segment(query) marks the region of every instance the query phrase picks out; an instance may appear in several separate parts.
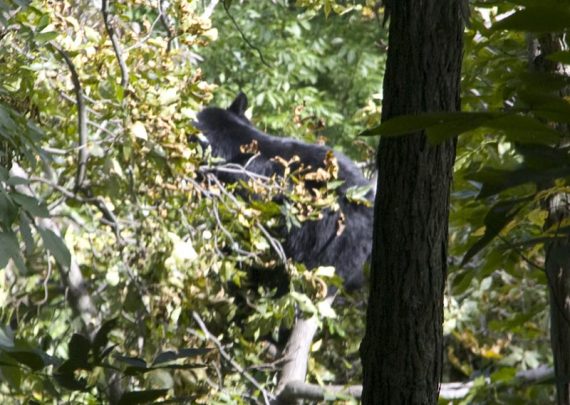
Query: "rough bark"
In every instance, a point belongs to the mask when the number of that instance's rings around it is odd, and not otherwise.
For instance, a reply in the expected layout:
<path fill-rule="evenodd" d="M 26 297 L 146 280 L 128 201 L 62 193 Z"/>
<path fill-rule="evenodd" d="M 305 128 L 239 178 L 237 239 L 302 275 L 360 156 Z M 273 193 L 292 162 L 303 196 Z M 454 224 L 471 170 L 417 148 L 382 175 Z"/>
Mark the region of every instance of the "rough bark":
<path fill-rule="evenodd" d="M 430 145 L 422 132 L 402 137 L 381 139 L 378 154 L 379 177 L 375 214 L 372 268 L 366 334 L 361 346 L 363 370 L 363 404 L 432 404 L 437 402 L 442 366 L 442 339 L 443 297 L 447 268 L 447 252 L 449 197 L 456 143 L 455 138 L 437 145 Z M 383 121 L 399 115 L 425 112 L 456 111 L 460 109 L 460 76 L 463 42 L 462 0 L 394 0 L 385 3 L 390 17 L 389 46 L 384 86 Z"/>
<path fill-rule="evenodd" d="M 565 232 L 546 245 L 545 262 L 546 271 L 549 282 L 550 308 L 550 324 L 551 344 L 555 368 L 555 379 L 557 391 L 557 404 L 562 405 L 570 405 L 570 254 L 570 239 Z M 563 35 L 553 34 L 547 34 L 536 38 L 529 38 L 529 69 L 533 71 L 570 76 L 570 67 L 548 60 L 546 55 L 568 49 Z M 544 203 L 544 207 L 548 212 L 547 229 L 554 227 L 563 226 L 562 222 L 570 216 L 570 194 L 561 193 L 548 198 Z M 564 133 L 568 134 L 568 124 L 557 124 L 557 129 Z M 556 95 L 562 97 L 568 96 L 570 89 L 566 88 Z M 542 188 L 547 188 L 553 184 L 545 184 Z"/>

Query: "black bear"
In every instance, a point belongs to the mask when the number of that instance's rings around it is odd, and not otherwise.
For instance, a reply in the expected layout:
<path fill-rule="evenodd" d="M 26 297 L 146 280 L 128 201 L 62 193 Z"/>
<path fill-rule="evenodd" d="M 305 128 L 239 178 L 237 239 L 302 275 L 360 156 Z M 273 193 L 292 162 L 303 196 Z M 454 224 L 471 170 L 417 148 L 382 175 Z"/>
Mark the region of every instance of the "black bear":
<path fill-rule="evenodd" d="M 207 139 L 213 155 L 222 158 L 227 162 L 243 165 L 247 164 L 247 170 L 254 173 L 270 176 L 274 174 L 283 175 L 283 165 L 277 163 L 275 158 L 279 157 L 288 161 L 297 155 L 299 164 L 314 170 L 325 167 L 327 159 L 333 152 L 338 164 L 338 180 L 342 181 L 341 186 L 337 188 L 340 210 L 325 210 L 321 219 L 302 221 L 300 227 L 293 226 L 285 235 L 283 247 L 287 256 L 311 269 L 320 266 L 334 266 L 337 274 L 343 278 L 344 286 L 347 290 L 354 290 L 362 287 L 364 283 L 363 268 L 371 253 L 373 212 L 370 204 L 359 204 L 347 199 L 347 190 L 352 187 L 367 187 L 369 183 L 355 163 L 342 153 L 332 151 L 329 147 L 305 143 L 294 139 L 270 136 L 256 129 L 244 114 L 248 103 L 246 95 L 240 92 L 228 109 L 213 107 L 206 108 L 199 113 L 195 125 Z M 256 154 L 246 152 L 244 146 L 255 144 Z M 225 181 L 236 181 L 240 175 L 226 175 Z M 369 191 L 366 197 L 370 202 L 373 198 L 373 192 Z M 344 225 L 339 229 L 340 221 Z"/>

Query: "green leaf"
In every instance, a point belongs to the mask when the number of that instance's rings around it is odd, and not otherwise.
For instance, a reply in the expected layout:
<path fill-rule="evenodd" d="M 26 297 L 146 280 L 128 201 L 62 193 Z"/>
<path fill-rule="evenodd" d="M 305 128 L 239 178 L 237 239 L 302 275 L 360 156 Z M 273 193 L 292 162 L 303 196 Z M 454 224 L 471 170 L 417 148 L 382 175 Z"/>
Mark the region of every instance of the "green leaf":
<path fill-rule="evenodd" d="M 3 378 L 3 382 L 14 388 L 19 388 L 21 385 L 23 380 L 23 376 L 30 373 L 22 368 L 18 367 L 17 363 L 13 360 L 4 352 L 0 350 L 0 369 Z"/>
<path fill-rule="evenodd" d="M 502 367 L 497 371 L 491 374 L 491 381 L 495 383 L 500 382 L 508 382 L 512 381 L 515 377 L 517 372 L 516 368 L 512 367 Z"/>
<path fill-rule="evenodd" d="M 87 391 L 87 381 L 84 377 L 76 378 L 72 372 L 62 372 L 58 371 L 54 373 L 54 377 L 57 382 L 63 387 L 70 390 L 77 391 Z M 65 362 L 62 366 L 65 366 Z"/>
<path fill-rule="evenodd" d="M 108 342 L 108 335 L 111 331 L 113 329 L 117 326 L 117 319 L 112 319 L 103 323 L 103 324 L 96 333 L 95 337 L 92 345 L 94 354 L 98 356 L 100 355 L 103 349 L 107 346 Z"/>
<path fill-rule="evenodd" d="M 37 32 L 38 31 L 39 32 L 43 30 L 49 25 L 50 21 L 49 15 L 47 14 L 45 14 L 41 16 L 41 17 L 35 28 Z"/>
<path fill-rule="evenodd" d="M 397 136 L 415 133 L 425 130 L 430 142 L 437 143 L 477 128 L 482 127 L 498 130 L 504 133 L 510 140 L 527 143 L 555 143 L 561 138 L 561 134 L 531 117 L 508 113 L 481 113 L 455 112 L 453 113 L 433 113 L 399 116 L 386 121 L 379 126 L 362 132 L 361 135 L 366 136 L 376 135 L 387 136 Z"/>
<path fill-rule="evenodd" d="M 561 178 L 566 178 L 570 176 L 570 167 L 560 167 L 548 170 L 544 170 L 522 166 L 513 170 L 505 170 L 490 168 L 485 168 L 476 173 L 466 175 L 464 178 L 482 183 L 482 188 L 477 198 L 485 198 L 494 195 L 511 188 L 531 183 L 537 186 L 540 186 Z"/>
<path fill-rule="evenodd" d="M 30 255 L 33 251 L 34 245 L 35 245 L 31 230 L 30 223 L 25 213 L 21 211 L 20 216 L 20 235 L 21 235 L 25 245 L 25 251 L 26 255 Z"/>
<path fill-rule="evenodd" d="M 541 0 L 540 3 L 527 6 L 524 10 L 520 10 L 498 22 L 493 25 L 492 30 L 509 30 L 541 33 L 544 32 L 560 32 L 570 27 L 570 9 L 565 3 L 548 2 Z"/>
<path fill-rule="evenodd" d="M 562 135 L 558 132 L 552 129 L 535 119 L 531 117 L 519 115 L 509 114 L 488 121 L 481 126 L 499 130 L 505 133 L 509 140 L 527 143 L 546 144 L 555 143 L 561 139 Z"/>
<path fill-rule="evenodd" d="M 141 404 L 145 403 L 152 402 L 163 396 L 164 396 L 168 393 L 168 389 L 158 389 L 154 390 L 138 391 L 127 392 L 122 395 L 119 401 L 119 405 L 124 405 Z"/>
<path fill-rule="evenodd" d="M 384 122 L 379 126 L 365 131 L 360 134 L 362 136 L 371 136 L 375 135 L 388 136 L 396 136 L 414 133 L 424 130 L 434 129 L 434 136 L 455 136 L 459 134 L 479 127 L 481 123 L 500 115 L 500 113 L 476 113 L 454 112 L 452 113 L 422 113 L 414 115 L 404 115 L 392 118 Z"/>
<path fill-rule="evenodd" d="M 118 361 L 127 364 L 133 367 L 147 368 L 146 362 L 143 359 L 135 357 L 131 357 L 119 355 L 118 354 L 113 357 Z"/>
<path fill-rule="evenodd" d="M 16 235 L 12 232 L 0 232 L 0 269 L 5 268 L 9 261 L 9 259 L 12 259 L 20 270 L 25 270 L 25 266 L 20 252 L 19 245 Z"/>
<path fill-rule="evenodd" d="M 43 44 L 53 40 L 57 38 L 59 34 L 57 33 L 59 32 L 51 31 L 49 32 L 45 32 L 36 34 L 34 38 L 38 43 Z"/>
<path fill-rule="evenodd" d="M 116 87 L 117 85 L 113 77 L 110 79 L 99 82 L 99 92 L 102 98 L 110 100 L 114 100 L 116 96 L 117 92 L 116 91 Z"/>
<path fill-rule="evenodd" d="M 153 366 L 158 364 L 163 363 L 174 361 L 183 358 L 187 358 L 200 356 L 209 353 L 212 349 L 204 348 L 188 348 L 186 349 L 182 349 L 178 352 L 171 351 L 163 352 L 156 356 L 152 364 Z"/>
<path fill-rule="evenodd" d="M 30 213 L 32 216 L 41 217 L 49 217 L 49 212 L 46 206 L 42 203 L 33 197 L 17 193 L 12 194 L 12 199 L 26 211 Z"/>
<path fill-rule="evenodd" d="M 5 353 L 19 363 L 23 364 L 29 367 L 35 371 L 39 370 L 45 367 L 44 359 L 41 355 L 32 350 L 20 350 L 16 351 L 6 351 Z"/>
<path fill-rule="evenodd" d="M 451 286 L 452 288 L 452 292 L 456 297 L 466 292 L 475 276 L 475 272 L 471 269 L 462 269 L 456 276 L 452 278 L 452 282 Z"/>
<path fill-rule="evenodd" d="M 522 326 L 530 320 L 540 312 L 539 307 L 537 309 L 525 312 L 526 313 L 515 314 L 502 321 L 497 320 L 493 320 L 489 325 L 490 330 L 494 331 L 503 332 L 511 332 L 515 329 Z"/>
<path fill-rule="evenodd" d="M 7 179 L 6 184 L 14 186 L 19 185 L 25 184 L 29 184 L 30 182 L 28 179 L 20 177 L 14 176 L 16 177 L 11 177 Z"/>
<path fill-rule="evenodd" d="M 0 128 L 4 128 L 7 132 L 13 132 L 18 133 L 18 126 L 14 120 L 9 112 L 13 111 L 1 105 L 0 106 Z"/>
<path fill-rule="evenodd" d="M 71 263 L 71 255 L 67 247 L 61 238 L 52 231 L 48 229 L 38 226 L 37 229 L 43 241 L 45 247 L 54 257 L 59 264 L 65 267 L 69 267 Z"/>
<path fill-rule="evenodd" d="M 356 203 L 362 204 L 368 206 L 372 205 L 371 201 L 368 200 L 367 196 L 372 189 L 372 185 L 366 185 L 364 186 L 357 186 L 349 187 L 346 191 L 346 198 L 350 201 Z"/>
<path fill-rule="evenodd" d="M 547 55 L 546 58 L 553 61 L 568 65 L 570 65 L 570 51 L 559 51 L 561 52 L 557 52 Z"/>
<path fill-rule="evenodd" d="M 11 198 L 9 194 L 5 192 L 5 190 L 0 187 L 0 223 L 6 226 L 6 227 L 10 227 L 16 218 L 18 213 L 18 209 Z"/>
<path fill-rule="evenodd" d="M 75 333 L 72 337 L 68 345 L 68 360 L 71 366 L 72 364 L 75 369 L 89 369 L 89 363 L 88 359 L 89 353 L 91 349 L 91 343 L 88 338 L 82 335 Z"/>
<path fill-rule="evenodd" d="M 550 93 L 562 89 L 570 84 L 570 77 L 568 77 L 549 72 L 528 72 L 526 71 L 519 74 L 520 84 L 519 94 L 523 95 L 529 93 L 543 97 L 560 97 Z"/>

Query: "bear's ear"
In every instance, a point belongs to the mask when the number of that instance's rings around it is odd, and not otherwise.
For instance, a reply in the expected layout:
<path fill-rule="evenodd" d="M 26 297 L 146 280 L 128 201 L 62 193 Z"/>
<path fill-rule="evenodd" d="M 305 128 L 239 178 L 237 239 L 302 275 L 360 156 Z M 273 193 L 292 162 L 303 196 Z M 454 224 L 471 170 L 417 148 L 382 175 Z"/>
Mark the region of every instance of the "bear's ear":
<path fill-rule="evenodd" d="M 246 111 L 248 107 L 248 103 L 247 96 L 242 92 L 240 92 L 227 110 L 239 116 L 244 116 L 245 112 Z"/>

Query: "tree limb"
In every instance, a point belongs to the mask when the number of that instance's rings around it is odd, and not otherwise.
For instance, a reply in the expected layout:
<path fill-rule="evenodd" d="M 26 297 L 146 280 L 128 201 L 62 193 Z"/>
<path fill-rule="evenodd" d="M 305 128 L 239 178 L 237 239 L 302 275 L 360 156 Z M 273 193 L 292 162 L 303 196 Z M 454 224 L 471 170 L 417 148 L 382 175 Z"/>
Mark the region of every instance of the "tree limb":
<path fill-rule="evenodd" d="M 87 142 L 87 115 L 83 92 L 77 71 L 72 61 L 64 50 L 52 43 L 51 46 L 62 56 L 70 71 L 75 93 L 78 118 L 78 165 L 75 182 L 74 191 L 76 192 L 82 188 L 84 182 L 88 157 Z"/>
<path fill-rule="evenodd" d="M 172 29 L 171 25 L 169 21 L 168 16 L 165 11 L 163 5 L 163 1 L 165 0 L 158 0 L 158 7 L 160 19 L 164 27 L 167 32 L 168 39 L 167 48 L 167 53 L 168 51 L 169 53 L 172 48 L 172 43 L 176 36 Z"/>
<path fill-rule="evenodd" d="M 108 4 L 108 0 L 102 0 L 101 6 L 101 10 L 105 27 L 112 44 L 113 49 L 119 64 L 119 66 L 121 73 L 121 86 L 125 89 L 127 88 L 129 81 L 128 67 L 125 62 L 120 46 L 119 42 L 117 38 L 114 30 L 109 21 Z"/>
<path fill-rule="evenodd" d="M 271 66 L 265 59 L 261 50 L 250 41 L 245 34 L 233 16 L 229 11 L 229 6 L 224 0 L 222 3 L 225 11 L 227 15 L 236 29 L 240 34 L 245 43 L 252 49 L 256 51 L 259 56 L 262 63 L 269 68 L 271 68 Z"/>
<path fill-rule="evenodd" d="M 279 399 L 291 401 L 303 399 L 313 401 L 331 401 L 351 397 L 357 400 L 361 398 L 362 389 L 362 385 L 342 386 L 344 385 L 321 386 L 314 384 L 305 383 L 300 381 L 291 381 L 285 386 L 280 394 Z M 539 384 L 547 382 L 552 382 L 554 378 L 554 372 L 553 368 L 543 365 L 534 369 L 519 371 L 516 375 L 514 383 L 518 385 L 524 385 Z M 474 381 L 468 381 L 466 382 L 456 382 L 442 383 L 440 389 L 440 394 L 439 398 L 445 400 L 456 400 L 465 398 L 474 386 Z"/>

